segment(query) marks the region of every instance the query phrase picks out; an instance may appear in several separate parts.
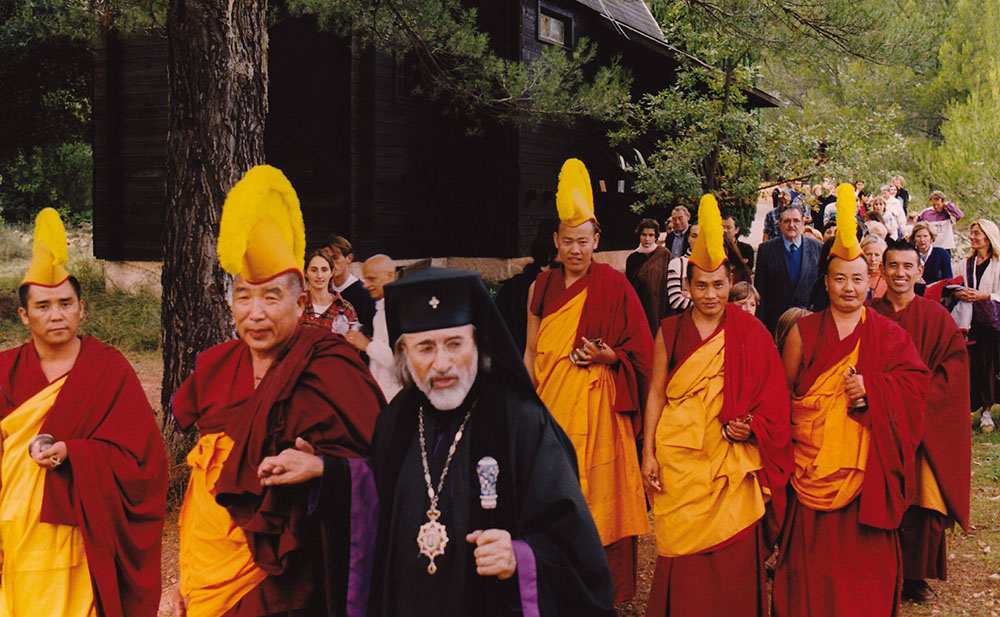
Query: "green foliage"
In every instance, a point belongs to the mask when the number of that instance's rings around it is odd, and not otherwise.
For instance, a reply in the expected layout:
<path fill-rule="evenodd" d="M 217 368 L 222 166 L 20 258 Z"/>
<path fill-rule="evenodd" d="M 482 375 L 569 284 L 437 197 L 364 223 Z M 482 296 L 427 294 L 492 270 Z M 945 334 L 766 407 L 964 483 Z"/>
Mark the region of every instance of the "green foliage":
<path fill-rule="evenodd" d="M 34 148 L 26 154 L 22 152 L 15 155 L 0 177 L 0 211 L 6 221 L 29 222 L 42 208 L 52 206 L 61 212 L 66 223 L 73 224 L 91 220 L 92 209 L 92 151 L 88 143 L 69 143 Z"/>
<path fill-rule="evenodd" d="M 593 67 L 596 46 L 582 39 L 572 51 L 550 45 L 538 57 L 527 63 L 502 57 L 492 48 L 489 38 L 478 26 L 476 10 L 463 7 L 461 0 L 339 0 L 288 0 L 287 7 L 291 14 L 314 14 L 322 25 L 358 39 L 360 43 L 397 56 L 413 55 L 420 60 L 420 94 L 442 103 L 446 111 L 461 115 L 474 126 L 486 116 L 508 121 L 571 121 L 579 117 L 606 118 L 629 97 L 630 77 L 615 61 L 609 66 Z"/>

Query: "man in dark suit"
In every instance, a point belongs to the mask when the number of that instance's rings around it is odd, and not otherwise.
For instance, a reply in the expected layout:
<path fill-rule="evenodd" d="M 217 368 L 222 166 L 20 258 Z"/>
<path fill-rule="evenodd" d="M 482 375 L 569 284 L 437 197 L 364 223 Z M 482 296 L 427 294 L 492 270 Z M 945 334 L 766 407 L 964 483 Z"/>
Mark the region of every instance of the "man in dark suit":
<path fill-rule="evenodd" d="M 802 236 L 804 224 L 801 209 L 788 205 L 779 212 L 779 226 L 781 234 L 777 237 L 761 244 L 758 249 L 755 285 L 761 296 L 761 302 L 757 314 L 772 333 L 779 318 L 789 307 L 808 307 L 810 292 L 818 275 L 818 265 L 821 243 L 816 240 Z"/>
<path fill-rule="evenodd" d="M 736 244 L 741 256 L 748 267 L 752 271 L 754 267 L 754 250 L 752 246 L 747 243 L 740 240 L 739 238 L 742 232 L 739 222 L 734 214 L 728 213 L 723 216 L 722 224 L 725 233 L 733 238 Z"/>

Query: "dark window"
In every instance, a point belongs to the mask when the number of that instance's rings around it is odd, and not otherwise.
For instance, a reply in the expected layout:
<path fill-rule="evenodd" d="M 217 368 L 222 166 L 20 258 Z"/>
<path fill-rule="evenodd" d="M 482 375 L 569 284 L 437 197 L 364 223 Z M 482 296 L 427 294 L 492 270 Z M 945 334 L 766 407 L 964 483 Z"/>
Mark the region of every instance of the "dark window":
<path fill-rule="evenodd" d="M 566 47 L 573 47 L 573 22 L 570 16 L 551 9 L 540 4 L 539 8 L 538 23 L 538 38 L 542 41 Z"/>

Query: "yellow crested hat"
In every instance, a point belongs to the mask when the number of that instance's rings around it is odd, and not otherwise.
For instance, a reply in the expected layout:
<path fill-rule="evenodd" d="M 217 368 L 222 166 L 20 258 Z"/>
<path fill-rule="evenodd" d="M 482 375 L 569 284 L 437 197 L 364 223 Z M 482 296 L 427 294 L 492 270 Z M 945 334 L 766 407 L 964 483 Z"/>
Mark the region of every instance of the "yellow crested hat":
<path fill-rule="evenodd" d="M 259 165 L 249 170 L 230 191 L 223 206 L 217 249 L 221 265 L 229 274 L 240 275 L 251 284 L 259 284 L 287 272 L 302 273 L 305 248 L 305 231 L 299 201 L 291 184 L 281 171 L 268 165 Z"/>
<path fill-rule="evenodd" d="M 830 258 L 838 257 L 847 261 L 852 261 L 864 255 L 857 237 L 857 222 L 855 217 L 856 203 L 854 188 L 851 184 L 843 183 L 838 186 L 837 191 L 836 235 L 830 253 Z"/>
<path fill-rule="evenodd" d="M 21 285 L 29 284 L 47 287 L 56 287 L 66 281 L 71 274 L 62 266 L 68 262 L 68 249 L 65 229 L 58 212 L 54 209 L 50 207 L 44 209 L 36 216 L 34 232 L 32 261 Z"/>
<path fill-rule="evenodd" d="M 593 190 L 587 169 L 583 162 L 578 159 L 573 158 L 565 161 L 559 175 L 556 199 L 557 209 L 560 221 L 572 227 L 576 227 L 590 220 L 596 221 L 594 210 Z"/>
<path fill-rule="evenodd" d="M 693 246 L 689 261 L 705 272 L 714 272 L 727 260 L 724 245 L 724 233 L 721 214 L 716 198 L 710 194 L 706 194 L 701 199 L 698 210 L 698 217 L 699 233 Z"/>

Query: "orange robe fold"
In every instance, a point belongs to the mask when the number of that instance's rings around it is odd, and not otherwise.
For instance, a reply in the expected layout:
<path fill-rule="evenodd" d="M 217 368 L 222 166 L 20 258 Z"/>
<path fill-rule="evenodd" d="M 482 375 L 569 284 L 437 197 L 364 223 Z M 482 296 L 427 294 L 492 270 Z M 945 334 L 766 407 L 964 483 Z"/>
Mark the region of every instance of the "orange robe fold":
<path fill-rule="evenodd" d="M 3 442 L 2 481 L 0 488 L 0 557 L 3 563 L 0 578 L 0 617 L 13 617 L 19 615 L 58 615 L 64 617 L 96 617 L 95 599 L 81 531 L 77 526 L 44 523 L 39 520 L 46 472 L 28 454 L 28 443 L 39 431 L 65 380 L 63 376 L 6 416 L 0 424 Z"/>

